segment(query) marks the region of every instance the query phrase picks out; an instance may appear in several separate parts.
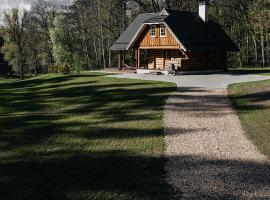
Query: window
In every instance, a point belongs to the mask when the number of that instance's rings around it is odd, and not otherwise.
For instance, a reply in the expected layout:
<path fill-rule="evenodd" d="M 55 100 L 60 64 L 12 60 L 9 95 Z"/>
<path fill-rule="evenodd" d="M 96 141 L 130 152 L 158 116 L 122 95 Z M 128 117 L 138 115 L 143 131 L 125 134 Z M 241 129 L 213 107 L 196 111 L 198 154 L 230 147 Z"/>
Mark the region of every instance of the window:
<path fill-rule="evenodd" d="M 156 26 L 155 25 L 151 25 L 150 30 L 150 37 L 156 37 Z"/>
<path fill-rule="evenodd" d="M 164 52 L 164 56 L 166 60 L 170 60 L 171 58 L 171 51 L 169 50 L 165 50 Z"/>
<path fill-rule="evenodd" d="M 160 37 L 166 37 L 166 29 L 165 25 L 161 25 L 160 28 Z"/>

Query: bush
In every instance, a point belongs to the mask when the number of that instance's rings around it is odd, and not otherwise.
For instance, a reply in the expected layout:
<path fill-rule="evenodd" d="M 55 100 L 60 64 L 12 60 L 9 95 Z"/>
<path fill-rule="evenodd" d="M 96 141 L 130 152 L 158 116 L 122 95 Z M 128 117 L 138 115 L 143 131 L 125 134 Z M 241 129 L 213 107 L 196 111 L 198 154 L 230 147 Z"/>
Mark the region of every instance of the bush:
<path fill-rule="evenodd" d="M 69 64 L 67 63 L 65 63 L 61 65 L 58 67 L 58 72 L 64 74 L 70 74 L 71 70 Z"/>
<path fill-rule="evenodd" d="M 49 65 L 48 72 L 51 73 L 58 73 L 58 66 L 56 65 L 51 65 L 50 67 Z"/>
<path fill-rule="evenodd" d="M 71 70 L 69 65 L 68 63 L 64 63 L 60 65 L 53 65 L 48 68 L 49 73 L 57 73 L 66 74 L 70 74 Z"/>

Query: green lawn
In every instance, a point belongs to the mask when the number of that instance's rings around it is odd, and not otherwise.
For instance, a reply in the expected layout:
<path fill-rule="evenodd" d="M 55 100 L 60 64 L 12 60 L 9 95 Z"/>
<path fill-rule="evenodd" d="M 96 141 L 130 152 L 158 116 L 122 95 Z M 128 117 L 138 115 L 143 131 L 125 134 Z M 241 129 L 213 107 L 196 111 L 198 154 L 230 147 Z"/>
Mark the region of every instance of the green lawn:
<path fill-rule="evenodd" d="M 228 71 L 232 73 L 243 74 L 255 74 L 266 75 L 270 75 L 270 68 L 229 68 Z"/>
<path fill-rule="evenodd" d="M 59 76 L 53 75 L 46 75 L 23 81 L 8 82 L 0 80 L 0 165 L 0 199 L 9 200 L 33 200 L 98 199 L 172 199 L 172 189 L 164 182 L 164 141 L 162 123 L 162 112 L 165 100 L 171 91 L 175 90 L 175 85 L 170 83 L 153 82 L 108 78 L 102 74 L 84 73 L 80 75 Z"/>
<path fill-rule="evenodd" d="M 0 83 L 7 83 L 19 80 L 21 79 L 18 77 L 7 77 L 0 74 Z"/>
<path fill-rule="evenodd" d="M 234 106 L 237 111 L 243 127 L 247 134 L 251 139 L 259 148 L 262 152 L 270 158 L 270 80 L 266 80 L 268 81 L 252 82 L 248 83 L 234 84 L 229 87 L 229 93 L 232 100 Z"/>

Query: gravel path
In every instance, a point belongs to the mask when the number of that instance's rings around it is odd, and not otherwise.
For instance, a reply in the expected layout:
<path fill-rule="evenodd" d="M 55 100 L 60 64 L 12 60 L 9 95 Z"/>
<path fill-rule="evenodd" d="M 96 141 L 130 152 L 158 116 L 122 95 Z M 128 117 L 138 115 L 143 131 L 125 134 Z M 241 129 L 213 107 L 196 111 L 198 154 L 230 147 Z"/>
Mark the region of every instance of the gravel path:
<path fill-rule="evenodd" d="M 231 108 L 229 100 L 226 93 L 226 89 L 184 88 L 177 91 L 168 99 L 165 111 L 164 121 L 165 131 L 166 153 L 168 160 L 166 167 L 167 176 L 167 180 L 178 192 L 182 193 L 183 199 L 270 199 L 270 166 L 268 161 L 246 137 L 241 127 L 239 119 Z"/>
<path fill-rule="evenodd" d="M 265 80 L 269 79 L 269 76 L 249 75 L 229 74 L 223 73 L 219 74 L 199 75 L 185 75 L 175 76 L 153 75 L 148 75 L 129 73 L 121 73 L 123 74 L 119 74 L 111 75 L 111 77 L 124 78 L 136 79 L 149 80 L 163 81 L 176 83 L 178 87 L 193 87 L 214 88 L 227 88 L 229 84 L 254 81 Z"/>
<path fill-rule="evenodd" d="M 174 77 L 166 76 L 123 74 L 113 76 L 113 77 L 142 79 L 147 80 L 162 80 L 176 83 L 179 89 L 168 98 L 165 108 L 164 117 L 166 152 L 167 161 L 166 166 L 166 179 L 175 189 L 180 195 L 179 199 L 270 199 L 270 163 L 268 159 L 258 151 L 256 147 L 252 143 L 245 135 L 238 118 L 231 107 L 227 94 L 227 85 L 233 83 L 269 79 L 269 77 L 265 77 L 253 75 L 236 75 L 238 76 L 224 74 L 210 75 L 198 75 L 178 76 Z"/>

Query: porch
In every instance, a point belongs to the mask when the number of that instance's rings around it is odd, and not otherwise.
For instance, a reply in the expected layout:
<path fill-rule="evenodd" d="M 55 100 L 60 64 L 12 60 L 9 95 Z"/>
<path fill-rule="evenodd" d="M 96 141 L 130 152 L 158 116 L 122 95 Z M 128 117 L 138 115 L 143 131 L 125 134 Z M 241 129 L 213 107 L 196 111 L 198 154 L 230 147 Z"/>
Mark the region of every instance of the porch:
<path fill-rule="evenodd" d="M 125 64 L 125 53 L 126 52 L 122 51 L 119 57 L 119 70 L 122 70 L 123 66 L 136 70 L 138 74 L 168 74 L 168 68 L 173 64 L 175 68 L 177 74 L 202 73 L 210 73 L 224 71 L 226 67 L 226 52 L 214 52 L 210 51 L 192 52 L 185 52 L 179 49 L 167 48 L 145 48 L 138 47 L 140 48 L 134 48 L 132 57 L 134 58 L 134 63 L 131 67 Z"/>
<path fill-rule="evenodd" d="M 182 59 L 186 59 L 185 55 L 178 49 L 144 49 L 138 48 L 135 55 L 136 57 L 136 67 L 138 72 L 147 71 L 151 73 L 152 72 L 167 72 L 169 68 L 173 63 L 177 70 L 181 68 Z"/>

